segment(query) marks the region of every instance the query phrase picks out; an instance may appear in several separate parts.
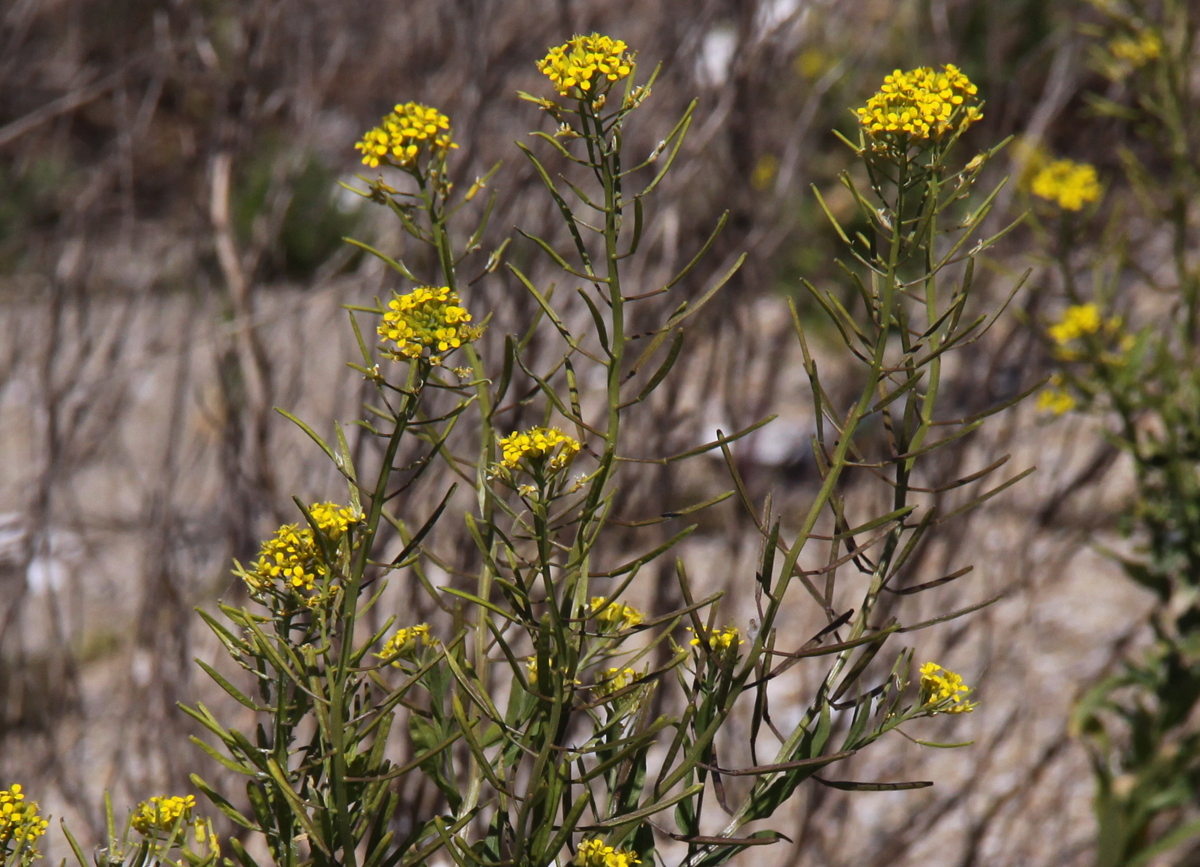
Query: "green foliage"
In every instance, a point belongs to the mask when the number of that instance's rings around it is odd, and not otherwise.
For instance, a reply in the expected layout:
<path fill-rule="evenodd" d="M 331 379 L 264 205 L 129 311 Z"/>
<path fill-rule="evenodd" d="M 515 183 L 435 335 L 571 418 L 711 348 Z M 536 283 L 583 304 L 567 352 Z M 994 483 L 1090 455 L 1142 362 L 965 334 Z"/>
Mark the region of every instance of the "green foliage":
<path fill-rule="evenodd" d="M 1113 555 L 1130 579 L 1150 591 L 1157 600 L 1148 623 L 1154 639 L 1148 650 L 1123 660 L 1121 671 L 1093 686 L 1077 704 L 1072 725 L 1087 738 L 1097 784 L 1098 864 L 1108 867 L 1141 864 L 1180 847 L 1200 834 L 1194 807 L 1200 794 L 1200 737 L 1193 718 L 1200 701 L 1200 566 L 1200 404 L 1200 268 L 1186 253 L 1195 245 L 1195 202 L 1200 191 L 1195 155 L 1200 149 L 1199 103 L 1192 74 L 1198 57 L 1196 41 L 1200 20 L 1192 3 L 1094 3 L 1104 14 L 1102 24 L 1091 27 L 1093 65 L 1115 83 L 1107 96 L 1092 95 L 1094 109 L 1125 124 L 1134 137 L 1118 151 L 1125 181 L 1107 194 L 1111 216 L 1099 244 L 1088 244 L 1087 229 L 1098 219 L 1095 210 L 1059 213 L 1038 203 L 1043 219 L 1036 222 L 1056 264 L 1070 306 L 1062 323 L 1048 330 L 1053 352 L 1062 363 L 1054 387 L 1058 393 L 1042 402 L 1065 412 L 1073 405 L 1104 420 L 1110 440 L 1131 458 L 1136 491 L 1123 516 L 1123 527 L 1137 544 L 1135 557 Z M 1169 257 L 1150 262 L 1140 253 L 1147 236 L 1169 239 Z M 1168 301 L 1165 311 L 1149 311 L 1140 301 L 1147 291 Z M 1138 224 L 1148 227 L 1148 235 L 1134 234 Z"/>

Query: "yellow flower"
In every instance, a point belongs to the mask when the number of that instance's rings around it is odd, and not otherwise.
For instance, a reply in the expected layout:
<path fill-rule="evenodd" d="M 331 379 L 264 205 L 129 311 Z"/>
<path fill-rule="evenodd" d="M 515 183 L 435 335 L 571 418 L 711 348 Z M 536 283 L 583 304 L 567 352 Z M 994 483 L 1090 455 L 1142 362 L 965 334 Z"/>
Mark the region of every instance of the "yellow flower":
<path fill-rule="evenodd" d="M 1093 303 L 1081 305 L 1074 305 L 1067 308 L 1061 320 L 1047 329 L 1047 334 L 1057 345 L 1062 346 L 1085 335 L 1093 334 L 1099 331 L 1103 324 L 1098 307 Z"/>
<path fill-rule="evenodd" d="M 389 662 L 395 667 L 400 667 L 400 659 L 415 660 L 419 646 L 427 647 L 437 645 L 439 640 L 430 634 L 430 627 L 426 622 L 409 627 L 402 628 L 386 642 L 381 652 L 374 655 Z"/>
<path fill-rule="evenodd" d="M 732 625 L 723 629 L 716 629 L 709 633 L 707 645 L 711 651 L 723 652 L 736 643 L 737 647 L 745 643 L 740 636 L 738 629 Z M 690 639 L 690 645 L 699 647 L 702 643 L 702 639 L 698 636 Z M 692 631 L 689 627 L 688 632 Z"/>
<path fill-rule="evenodd" d="M 1058 387 L 1050 386 L 1040 392 L 1037 399 L 1036 406 L 1039 411 L 1049 411 L 1056 415 L 1062 415 L 1075 408 L 1076 402 L 1073 396 L 1064 389 Z"/>
<path fill-rule="evenodd" d="M 142 835 L 150 835 L 156 831 L 170 831 L 180 817 L 185 822 L 189 821 L 195 804 L 194 795 L 161 797 L 156 796 L 139 804 L 134 812 L 131 822 L 133 828 Z"/>
<path fill-rule="evenodd" d="M 579 98 L 601 94 L 614 82 L 629 75 L 632 69 L 632 58 L 627 53 L 627 44 L 596 33 L 586 36 L 578 35 L 562 45 L 550 48 L 545 58 L 537 62 L 537 68 L 547 76 L 561 95 Z"/>
<path fill-rule="evenodd" d="M 382 118 L 380 125 L 366 133 L 354 147 L 363 153 L 362 163 L 375 169 L 382 162 L 404 169 L 414 169 L 422 150 L 428 151 L 434 159 L 440 159 L 451 149 L 459 147 L 453 141 L 448 117 L 434 108 L 412 102 L 396 105 L 393 111 Z"/>
<path fill-rule="evenodd" d="M 619 850 L 607 845 L 600 838 L 594 838 L 580 843 L 574 862 L 579 867 L 630 867 L 641 863 L 636 853 L 631 850 Z"/>
<path fill-rule="evenodd" d="M 27 865 L 41 857 L 34 843 L 47 832 L 48 821 L 39 816 L 39 806 L 37 802 L 27 800 L 20 784 L 13 784 L 9 789 L 0 789 L 0 860 L 7 864 L 10 851 L 19 847 L 23 848 L 20 860 L 21 865 Z"/>
<path fill-rule="evenodd" d="M 750 178 L 751 187 L 760 192 L 768 189 L 778 173 L 779 161 L 774 155 L 768 153 L 760 156 L 753 167 Z"/>
<path fill-rule="evenodd" d="M 554 428 L 536 427 L 523 432 L 516 431 L 498 441 L 502 451 L 501 467 L 511 470 L 517 469 L 522 462 L 527 460 L 537 468 L 544 462 L 547 469 L 552 473 L 567 467 L 579 451 L 581 447 L 579 442 Z"/>
<path fill-rule="evenodd" d="M 1029 185 L 1032 193 L 1039 197 L 1056 203 L 1065 210 L 1078 211 L 1087 203 L 1097 201 L 1103 192 L 1095 168 L 1089 164 L 1079 163 L 1066 159 L 1052 161 L 1034 173 Z"/>
<path fill-rule="evenodd" d="M 970 690 L 958 674 L 951 672 L 932 662 L 927 662 L 918 670 L 921 676 L 920 687 L 923 705 L 934 705 L 952 700 L 952 705 L 942 708 L 937 712 L 956 713 L 970 713 L 978 704 L 963 700 Z"/>
<path fill-rule="evenodd" d="M 898 69 L 886 77 L 880 90 L 868 100 L 866 106 L 855 110 L 861 125 L 872 138 L 885 143 L 894 143 L 903 146 L 938 138 L 948 131 L 961 131 L 982 117 L 975 85 L 955 66 L 946 64 L 940 72 L 926 66 L 905 72 Z"/>
<path fill-rule="evenodd" d="M 394 350 L 385 343 L 385 354 L 397 359 L 421 357 L 427 348 L 432 361 L 442 362 L 433 352 L 447 353 L 477 339 L 482 332 L 479 328 L 469 325 L 473 317 L 461 303 L 459 296 L 447 287 L 420 287 L 404 295 L 394 293 L 377 331 L 380 337 L 394 344 Z"/>
<path fill-rule="evenodd" d="M 599 622 L 601 631 L 614 630 L 622 630 L 641 624 L 645 618 L 645 613 L 627 604 L 616 602 L 608 605 L 609 600 L 604 597 L 593 597 L 591 601 L 591 610 Z"/>
<path fill-rule="evenodd" d="M 631 668 L 622 668 L 615 667 L 606 669 L 593 688 L 597 694 L 604 696 L 617 692 L 631 685 L 641 677 L 640 673 Z"/>
<path fill-rule="evenodd" d="M 340 540 L 350 526 L 357 524 L 361 517 L 348 507 L 344 507 L 332 502 L 312 504 L 309 510 L 310 514 L 317 526 L 328 539 L 335 543 Z"/>
<path fill-rule="evenodd" d="M 1128 64 L 1130 68 L 1136 69 L 1161 56 L 1163 45 L 1160 37 L 1151 30 L 1142 30 L 1134 36 L 1123 35 L 1114 38 L 1108 44 L 1109 53 L 1117 60 Z"/>
<path fill-rule="evenodd" d="M 316 581 L 327 574 L 327 569 L 320 560 L 318 548 L 310 528 L 301 528 L 295 524 L 281 526 L 273 538 L 263 543 L 254 571 L 245 573 L 244 579 L 252 591 L 266 591 L 281 585 L 295 591 L 313 591 Z"/>

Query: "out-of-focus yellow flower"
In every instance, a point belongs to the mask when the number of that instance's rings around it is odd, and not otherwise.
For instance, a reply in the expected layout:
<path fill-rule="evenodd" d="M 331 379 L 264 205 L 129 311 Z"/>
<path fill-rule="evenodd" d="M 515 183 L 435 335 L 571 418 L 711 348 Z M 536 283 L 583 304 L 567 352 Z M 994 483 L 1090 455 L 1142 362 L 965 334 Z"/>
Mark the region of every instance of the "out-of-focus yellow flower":
<path fill-rule="evenodd" d="M 469 325 L 473 317 L 462 304 L 458 295 L 447 287 L 419 287 L 411 292 L 402 295 L 395 292 L 377 330 L 380 337 L 394 345 L 394 349 L 385 343 L 385 352 L 393 358 L 419 358 L 428 350 L 432 361 L 441 362 L 441 357 L 433 353 L 447 353 L 479 338 L 481 330 Z"/>
<path fill-rule="evenodd" d="M 1147 29 L 1132 35 L 1123 35 L 1113 38 L 1108 44 L 1109 53 L 1117 60 L 1127 65 L 1132 69 L 1137 69 L 1160 57 L 1162 53 L 1163 46 L 1161 38 L 1154 31 Z"/>
<path fill-rule="evenodd" d="M 185 796 L 153 797 L 146 801 L 141 802 L 135 810 L 131 820 L 132 828 L 142 835 L 150 835 L 156 832 L 169 832 L 178 820 L 182 819 L 186 824 L 190 819 L 192 810 L 195 806 L 195 798 L 191 795 Z"/>
<path fill-rule="evenodd" d="M 1062 378 L 1056 374 L 1052 376 L 1048 385 L 1039 394 L 1035 405 L 1039 411 L 1048 411 L 1056 415 L 1062 415 L 1074 409 L 1076 405 L 1075 398 L 1061 386 Z"/>
<path fill-rule="evenodd" d="M 633 62 L 628 52 L 626 42 L 595 33 L 587 36 L 577 35 L 562 45 L 550 48 L 546 56 L 537 63 L 537 68 L 549 78 L 560 95 L 593 98 L 604 93 L 612 83 L 629 75 Z"/>
<path fill-rule="evenodd" d="M 1038 197 L 1055 202 L 1065 210 L 1080 211 L 1085 203 L 1097 201 L 1103 192 L 1095 168 L 1089 164 L 1075 162 L 1068 159 L 1053 160 L 1038 169 L 1032 176 L 1029 186 L 1031 192 Z"/>
<path fill-rule="evenodd" d="M 412 102 L 397 104 L 392 112 L 382 118 L 380 125 L 366 133 L 354 147 L 363 153 L 362 163 L 373 168 L 378 167 L 381 162 L 405 169 L 415 169 L 422 151 L 427 152 L 436 159 L 441 158 L 451 149 L 459 147 L 453 141 L 448 117 L 435 108 Z"/>
<path fill-rule="evenodd" d="M 578 848 L 574 863 L 578 867 L 632 867 L 642 862 L 632 850 L 617 849 L 607 845 L 598 837 L 582 842 Z"/>
<path fill-rule="evenodd" d="M 779 159 L 772 154 L 767 153 L 760 156 L 755 163 L 751 173 L 750 179 L 751 187 L 757 191 L 765 191 L 771 184 L 778 173 L 779 165 Z"/>
<path fill-rule="evenodd" d="M 27 800 L 20 784 L 13 784 L 7 789 L 0 789 L 0 861 L 8 863 L 7 856 L 18 848 L 22 848 L 20 863 L 26 866 L 41 857 L 35 845 L 36 841 L 46 833 L 48 821 L 39 815 L 39 806 L 37 802 Z"/>
<path fill-rule="evenodd" d="M 947 63 L 940 72 L 926 66 L 905 72 L 898 69 L 886 77 L 880 90 L 868 100 L 866 106 L 855 110 L 861 125 L 872 138 L 878 141 L 906 146 L 940 137 L 949 131 L 961 131 L 983 117 L 977 97 L 977 87 L 956 67 Z"/>
<path fill-rule="evenodd" d="M 938 712 L 955 713 L 971 713 L 977 704 L 965 700 L 965 695 L 971 691 L 959 675 L 945 669 L 933 662 L 927 662 L 919 670 L 921 676 L 920 687 L 923 705 L 938 704 L 950 700 L 954 703 Z"/>
<path fill-rule="evenodd" d="M 614 602 L 609 605 L 609 600 L 604 597 L 592 597 L 591 602 L 591 609 L 600 625 L 601 630 L 620 630 L 627 629 L 640 624 L 644 621 L 645 615 L 642 611 L 621 602 Z"/>
<path fill-rule="evenodd" d="M 568 466 L 581 448 L 580 443 L 569 436 L 553 428 L 536 427 L 523 432 L 514 431 L 509 436 L 501 438 L 499 442 L 502 452 L 501 466 L 509 470 L 516 470 L 523 461 L 528 461 L 536 466 L 544 462 L 546 469 L 553 473 Z"/>
<path fill-rule="evenodd" d="M 433 646 L 439 643 L 438 639 L 430 634 L 430 627 L 426 622 L 409 627 L 402 628 L 386 642 L 380 653 L 374 654 L 379 658 L 389 662 L 395 667 L 400 667 L 400 660 L 412 660 L 416 658 L 419 648 Z"/>
<path fill-rule="evenodd" d="M 1047 329 L 1048 336 L 1058 345 L 1062 346 L 1085 335 L 1097 333 L 1102 327 L 1103 322 L 1097 305 L 1089 303 L 1081 305 L 1072 305 L 1065 310 L 1061 320 Z"/>

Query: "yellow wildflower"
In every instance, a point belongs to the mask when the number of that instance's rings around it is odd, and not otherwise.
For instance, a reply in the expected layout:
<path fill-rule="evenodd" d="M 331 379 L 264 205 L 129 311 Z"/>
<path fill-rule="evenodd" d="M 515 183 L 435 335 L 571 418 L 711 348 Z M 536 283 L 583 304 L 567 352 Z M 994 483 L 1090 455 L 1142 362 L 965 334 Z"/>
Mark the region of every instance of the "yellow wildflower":
<path fill-rule="evenodd" d="M 629 75 L 632 69 L 632 57 L 628 55 L 626 42 L 595 33 L 588 36 L 577 35 L 563 45 L 550 48 L 545 58 L 537 62 L 537 68 L 547 76 L 561 95 L 581 98 L 603 92 L 614 82 Z"/>
<path fill-rule="evenodd" d="M 1039 393 L 1036 404 L 1038 411 L 1049 411 L 1056 415 L 1062 415 L 1075 408 L 1076 402 L 1073 396 L 1062 387 L 1062 377 L 1056 373 L 1050 379 L 1048 386 Z"/>
<path fill-rule="evenodd" d="M 596 616 L 602 631 L 627 629 L 642 623 L 645 618 L 644 612 L 621 602 L 610 602 L 604 597 L 593 597 L 590 604 L 592 613 Z"/>
<path fill-rule="evenodd" d="M 156 796 L 139 804 L 134 812 L 131 822 L 133 829 L 143 835 L 150 835 L 157 831 L 170 831 L 180 818 L 185 822 L 190 820 L 192 810 L 195 806 L 195 799 L 193 795 L 182 796 L 160 797 Z"/>
<path fill-rule="evenodd" d="M 314 504 L 310 507 L 309 512 L 320 531 L 332 542 L 338 542 L 348 529 L 359 521 L 360 517 L 349 507 L 344 507 L 332 502 Z"/>
<path fill-rule="evenodd" d="M 739 630 L 734 626 L 730 626 L 723 629 L 715 629 L 709 633 L 707 645 L 711 651 L 724 652 L 731 646 L 744 644 L 744 639 L 740 638 Z M 702 643 L 702 639 L 697 635 L 690 640 L 690 645 L 699 647 Z"/>
<path fill-rule="evenodd" d="M 261 594 L 273 590 L 283 589 L 298 593 L 313 593 L 318 581 L 327 577 L 329 571 L 321 556 L 320 547 L 309 525 L 289 524 L 279 528 L 273 538 L 263 543 L 252 571 L 237 571 L 253 593 Z M 318 528 L 331 542 L 336 543 L 343 537 L 349 528 L 360 521 L 361 517 L 350 508 L 330 502 L 311 504 L 309 512 Z M 311 597 L 307 602 L 315 603 L 318 597 Z"/>
<path fill-rule="evenodd" d="M 409 627 L 402 628 L 386 642 L 381 652 L 374 655 L 389 662 L 395 667 L 400 667 L 400 659 L 412 660 L 416 657 L 419 647 L 427 647 L 437 645 L 439 640 L 430 634 L 430 627 L 426 622 Z"/>
<path fill-rule="evenodd" d="M 397 104 L 392 112 L 382 118 L 380 125 L 366 133 L 354 147 L 363 153 L 362 163 L 373 168 L 377 167 L 383 162 L 399 168 L 414 169 L 422 150 L 427 150 L 435 159 L 443 157 L 449 150 L 458 147 L 453 141 L 448 117 L 435 108 L 412 102 L 403 104 Z"/>
<path fill-rule="evenodd" d="M 462 304 L 458 295 L 447 287 L 420 287 L 404 295 L 394 293 L 377 331 L 380 337 L 394 344 L 395 350 L 385 344 L 385 353 L 394 358 L 418 358 L 429 348 L 432 360 L 440 362 L 442 357 L 433 355 L 435 350 L 442 353 L 451 351 L 478 338 L 482 332 L 478 328 L 468 325 L 473 317 Z"/>
<path fill-rule="evenodd" d="M 35 846 L 36 840 L 45 834 L 48 826 L 48 821 L 39 816 L 39 806 L 37 802 L 27 800 L 20 784 L 13 784 L 7 789 L 0 789 L 0 861 L 8 863 L 7 856 L 18 848 L 23 849 L 20 859 L 20 864 L 27 865 L 39 858 L 40 854 Z"/>
<path fill-rule="evenodd" d="M 1113 38 L 1108 44 L 1109 53 L 1116 59 L 1134 69 L 1139 68 L 1161 56 L 1163 45 L 1160 37 L 1154 32 L 1150 30 L 1143 30 L 1133 36 L 1124 35 Z"/>
<path fill-rule="evenodd" d="M 880 90 L 868 100 L 867 105 L 856 110 L 861 125 L 872 138 L 904 146 L 940 137 L 948 131 L 961 131 L 982 117 L 975 85 L 955 66 L 948 64 L 939 71 L 924 67 L 905 72 L 898 69 L 886 77 Z"/>
<path fill-rule="evenodd" d="M 295 591 L 312 591 L 317 580 L 327 574 L 326 568 L 319 558 L 319 550 L 310 528 L 301 528 L 295 524 L 281 526 L 273 538 L 263 543 L 254 571 L 245 573 L 245 579 L 252 591 L 265 591 L 280 584 Z"/>
<path fill-rule="evenodd" d="M 750 178 L 751 187 L 760 192 L 768 189 L 778 173 L 779 161 L 777 157 L 768 153 L 760 156 L 753 167 Z"/>
<path fill-rule="evenodd" d="M 1030 184 L 1030 191 L 1038 197 L 1055 202 L 1064 210 L 1079 211 L 1087 203 L 1097 201 L 1103 192 L 1095 168 L 1088 164 L 1075 162 L 1067 158 L 1050 162 L 1033 174 Z"/>
<path fill-rule="evenodd" d="M 602 696 L 617 692 L 631 685 L 641 677 L 640 673 L 631 668 L 612 667 L 607 669 L 598 680 L 594 688 L 595 692 Z"/>
<path fill-rule="evenodd" d="M 629 867 L 642 863 L 634 851 L 623 849 L 619 850 L 605 844 L 600 838 L 594 838 L 580 843 L 574 862 L 579 867 Z"/>
<path fill-rule="evenodd" d="M 921 676 L 920 687 L 923 705 L 937 704 L 952 700 L 953 704 L 938 711 L 949 713 L 970 713 L 978 704 L 963 700 L 970 690 L 959 675 L 947 670 L 932 662 L 927 662 L 918 670 Z"/>
<path fill-rule="evenodd" d="M 579 451 L 581 447 L 579 442 L 554 428 L 536 427 L 523 432 L 516 431 L 499 441 L 502 452 L 501 466 L 510 470 L 517 469 L 523 460 L 527 460 L 537 469 L 543 464 L 552 473 L 567 467 Z"/>
<path fill-rule="evenodd" d="M 1062 346 L 1085 335 L 1092 334 L 1099 332 L 1103 324 L 1098 307 L 1094 304 L 1072 305 L 1066 309 L 1061 320 L 1047 329 L 1048 336 L 1058 345 Z"/>

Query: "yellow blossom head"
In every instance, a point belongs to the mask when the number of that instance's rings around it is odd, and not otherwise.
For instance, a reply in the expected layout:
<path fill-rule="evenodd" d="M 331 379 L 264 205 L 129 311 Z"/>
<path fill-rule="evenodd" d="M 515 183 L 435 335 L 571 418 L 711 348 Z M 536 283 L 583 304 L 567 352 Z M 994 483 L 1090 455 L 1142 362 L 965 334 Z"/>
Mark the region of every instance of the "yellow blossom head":
<path fill-rule="evenodd" d="M 548 77 L 560 95 L 594 99 L 608 90 L 612 83 L 628 76 L 632 70 L 633 61 L 623 41 L 593 33 L 588 36 L 577 35 L 563 45 L 550 48 L 546 56 L 537 63 L 537 68 Z"/>
<path fill-rule="evenodd" d="M 422 357 L 428 349 L 431 360 L 441 361 L 441 356 L 477 339 L 481 333 L 480 329 L 470 325 L 473 317 L 462 304 L 458 295 L 447 287 L 427 287 L 418 288 L 406 294 L 395 293 L 377 330 L 384 343 L 385 354 L 397 359 Z"/>
<path fill-rule="evenodd" d="M 1144 29 L 1134 34 L 1117 36 L 1108 43 L 1108 51 L 1123 70 L 1137 69 L 1159 58 L 1162 54 L 1163 44 L 1157 33 L 1148 29 Z"/>
<path fill-rule="evenodd" d="M 959 675 L 945 669 L 933 662 L 927 662 L 919 670 L 920 676 L 921 705 L 940 705 L 946 702 L 953 702 L 935 712 L 958 713 L 970 713 L 978 704 L 964 700 L 970 690 Z"/>
<path fill-rule="evenodd" d="M 48 821 L 40 816 L 37 802 L 27 800 L 20 784 L 12 784 L 8 789 L 0 789 L 0 860 L 7 864 L 9 854 L 21 849 L 20 864 L 27 865 L 41 857 L 35 845 L 36 841 L 46 833 Z"/>
<path fill-rule="evenodd" d="M 1047 411 L 1057 415 L 1062 415 L 1074 409 L 1076 405 L 1075 398 L 1066 390 L 1058 386 L 1051 384 L 1040 392 L 1035 405 L 1039 411 Z"/>
<path fill-rule="evenodd" d="M 1067 159 L 1052 161 L 1039 168 L 1032 176 L 1028 187 L 1035 196 L 1054 202 L 1063 210 L 1080 211 L 1085 203 L 1097 201 L 1101 197 L 1102 189 L 1095 168 L 1089 164 L 1077 163 Z"/>
<path fill-rule="evenodd" d="M 598 678 L 594 690 L 598 695 L 605 696 L 619 691 L 635 683 L 641 677 L 640 673 L 629 667 L 614 667 L 606 669 Z"/>
<path fill-rule="evenodd" d="M 344 536 L 347 530 L 362 519 L 351 508 L 330 502 L 313 504 L 308 511 L 319 529 L 331 542 L 337 542 Z"/>
<path fill-rule="evenodd" d="M 538 471 L 544 469 L 552 473 L 566 468 L 578 453 L 581 447 L 579 442 L 554 428 L 536 427 L 523 432 L 513 432 L 499 441 L 502 453 L 501 466 L 508 470 L 515 470 L 525 464 L 527 469 Z"/>
<path fill-rule="evenodd" d="M 393 111 L 383 117 L 379 125 L 365 134 L 355 146 L 363 155 L 362 162 L 373 169 L 383 163 L 411 171 L 417 168 L 421 153 L 427 153 L 435 160 L 442 159 L 449 150 L 458 147 L 453 141 L 448 117 L 435 108 L 412 102 L 396 105 Z"/>
<path fill-rule="evenodd" d="M 155 797 L 140 803 L 132 815 L 131 826 L 140 834 L 148 836 L 158 832 L 169 832 L 180 819 L 184 824 L 190 820 L 192 810 L 195 806 L 195 798 L 191 795 L 185 796 Z"/>
<path fill-rule="evenodd" d="M 631 867 L 641 863 L 636 853 L 631 850 L 619 849 L 606 845 L 599 837 L 581 842 L 573 862 L 578 867 Z"/>
<path fill-rule="evenodd" d="M 281 526 L 273 538 L 263 543 L 253 571 L 247 571 L 243 577 L 252 592 L 265 592 L 281 588 L 299 593 L 313 591 L 316 581 L 327 574 L 327 568 L 321 561 L 318 547 L 311 529 L 294 524 Z"/>
<path fill-rule="evenodd" d="M 645 615 L 642 611 L 623 603 L 614 601 L 610 604 L 608 599 L 604 597 L 593 597 L 590 604 L 592 612 L 598 622 L 599 626 L 602 631 L 627 629 L 641 624 L 645 619 Z"/>
<path fill-rule="evenodd" d="M 377 657 L 391 662 L 394 667 L 400 667 L 400 660 L 406 660 L 411 661 L 415 659 L 420 648 L 438 645 L 438 639 L 430 634 L 430 627 L 426 622 L 409 627 L 402 628 L 388 640 Z"/>
<path fill-rule="evenodd" d="M 955 66 L 947 64 L 940 71 L 924 67 L 905 72 L 898 69 L 886 77 L 880 90 L 856 111 L 860 124 L 881 151 L 895 145 L 904 150 L 911 145 L 938 139 L 948 132 L 960 132 L 982 117 L 976 86 Z"/>
<path fill-rule="evenodd" d="M 739 646 L 745 643 L 740 636 L 739 630 L 734 625 L 720 629 L 715 629 L 708 633 L 707 645 L 710 650 L 722 654 L 732 646 Z M 699 636 L 694 636 L 689 643 L 693 646 L 700 646 L 705 643 Z"/>
<path fill-rule="evenodd" d="M 1059 346 L 1063 346 L 1086 335 L 1094 334 L 1100 331 L 1103 326 L 1103 321 L 1098 307 L 1093 303 L 1079 305 L 1072 305 L 1065 310 L 1061 320 L 1047 329 L 1048 336 Z"/>

